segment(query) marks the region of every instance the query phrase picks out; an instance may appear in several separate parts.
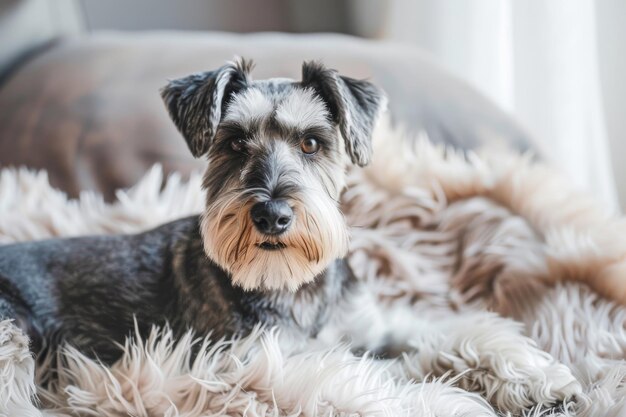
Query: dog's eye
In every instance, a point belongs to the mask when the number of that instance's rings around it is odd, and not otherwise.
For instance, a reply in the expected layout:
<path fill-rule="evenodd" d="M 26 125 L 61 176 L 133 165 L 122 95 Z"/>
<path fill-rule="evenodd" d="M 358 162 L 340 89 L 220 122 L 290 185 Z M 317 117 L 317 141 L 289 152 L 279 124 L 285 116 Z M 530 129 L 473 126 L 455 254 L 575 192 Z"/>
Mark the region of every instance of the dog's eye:
<path fill-rule="evenodd" d="M 230 144 L 232 149 L 237 152 L 241 152 L 245 151 L 246 145 L 246 140 L 243 138 L 236 138 L 232 140 L 231 140 Z"/>
<path fill-rule="evenodd" d="M 307 137 L 301 141 L 301 150 L 306 154 L 312 155 L 318 152 L 320 147 L 319 143 L 315 138 L 311 137 Z"/>

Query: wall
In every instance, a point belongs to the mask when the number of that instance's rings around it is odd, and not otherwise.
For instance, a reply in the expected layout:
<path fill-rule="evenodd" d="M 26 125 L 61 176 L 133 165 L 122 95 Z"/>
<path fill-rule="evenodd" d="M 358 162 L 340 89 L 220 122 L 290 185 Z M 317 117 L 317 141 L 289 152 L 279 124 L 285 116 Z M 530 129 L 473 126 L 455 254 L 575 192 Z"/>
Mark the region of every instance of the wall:
<path fill-rule="evenodd" d="M 620 0 L 596 0 L 596 17 L 597 21 L 600 79 L 602 87 L 606 126 L 609 139 L 613 169 L 622 210 L 626 210 L 626 76 L 626 26 L 624 22 L 626 15 L 626 1 Z"/>
<path fill-rule="evenodd" d="M 621 160 L 626 151 L 626 118 L 623 110 L 626 106 L 626 27 L 623 23 L 626 12 L 626 2 L 622 0 L 577 0 L 568 10 L 569 0 L 527 0 L 520 2 L 513 0 L 494 2 L 487 0 L 389 0 L 390 11 L 382 37 L 416 45 L 427 51 L 448 70 L 467 80 L 523 122 L 540 143 L 546 155 L 568 173 L 575 185 L 587 188 L 611 207 L 626 209 L 626 164 Z"/>

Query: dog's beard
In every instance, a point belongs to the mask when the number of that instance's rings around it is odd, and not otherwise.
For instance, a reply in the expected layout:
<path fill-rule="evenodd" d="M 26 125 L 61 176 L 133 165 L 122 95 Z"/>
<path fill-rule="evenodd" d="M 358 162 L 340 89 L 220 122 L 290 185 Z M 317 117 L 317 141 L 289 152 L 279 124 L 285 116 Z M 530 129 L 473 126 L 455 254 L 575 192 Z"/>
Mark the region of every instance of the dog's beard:
<path fill-rule="evenodd" d="M 304 284 L 312 281 L 334 260 L 345 256 L 348 249 L 348 233 L 345 221 L 335 202 L 326 195 L 321 192 L 298 197 L 291 202 L 294 209 L 294 220 L 288 231 L 279 236 L 267 236 L 258 232 L 252 223 L 249 212 L 253 202 L 249 199 L 243 201 L 239 195 L 219 199 L 208 206 L 203 216 L 201 228 L 206 254 L 223 269 L 231 274 L 233 284 L 240 286 L 247 290 L 257 289 L 278 290 L 284 289 L 295 291 Z"/>

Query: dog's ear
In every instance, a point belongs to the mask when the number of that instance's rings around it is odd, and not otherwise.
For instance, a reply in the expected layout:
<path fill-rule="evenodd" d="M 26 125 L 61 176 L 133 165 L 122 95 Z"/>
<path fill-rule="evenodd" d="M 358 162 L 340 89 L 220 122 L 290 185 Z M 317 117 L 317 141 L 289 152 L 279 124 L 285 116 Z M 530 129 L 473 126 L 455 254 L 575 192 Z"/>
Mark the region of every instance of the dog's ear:
<path fill-rule="evenodd" d="M 314 89 L 326 103 L 334 120 L 338 125 L 345 142 L 346 150 L 354 164 L 361 166 L 367 165 L 371 159 L 372 151 L 371 137 L 375 125 L 381 113 L 385 110 L 387 101 L 384 92 L 368 81 L 341 76 L 334 70 L 326 68 L 318 62 L 304 62 L 302 69 L 302 85 Z"/>
<path fill-rule="evenodd" d="M 245 88 L 249 83 L 249 73 L 252 67 L 252 62 L 244 59 L 239 59 L 216 70 L 193 74 L 183 78 L 173 80 L 160 90 L 161 96 L 165 103 L 172 120 L 185 139 L 193 155 L 199 157 L 207 153 L 212 142 L 222 116 L 222 112 L 231 95 L 235 92 Z"/>

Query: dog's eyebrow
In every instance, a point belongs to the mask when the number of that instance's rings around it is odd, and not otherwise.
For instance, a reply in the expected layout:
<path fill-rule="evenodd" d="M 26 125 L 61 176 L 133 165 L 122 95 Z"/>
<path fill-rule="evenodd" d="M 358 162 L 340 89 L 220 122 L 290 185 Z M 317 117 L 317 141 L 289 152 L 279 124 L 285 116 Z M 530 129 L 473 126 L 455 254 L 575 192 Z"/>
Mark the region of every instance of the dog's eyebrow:
<path fill-rule="evenodd" d="M 217 136 L 230 136 L 233 134 L 246 134 L 246 128 L 242 125 L 236 122 L 225 121 L 219 124 L 217 132 Z"/>
<path fill-rule="evenodd" d="M 275 122 L 285 128 L 303 131 L 311 127 L 328 125 L 330 119 L 330 115 L 326 105 L 310 88 L 304 89 L 296 89 L 290 94 L 278 105 L 274 113 Z"/>
<path fill-rule="evenodd" d="M 244 125 L 236 121 L 225 121 L 220 124 L 216 136 L 220 138 L 229 136 L 238 135 L 248 137 L 254 135 L 259 129 L 260 123 L 261 125 L 261 120 L 256 120 Z"/>
<path fill-rule="evenodd" d="M 308 136 L 313 136 L 318 137 L 325 140 L 332 135 L 333 131 L 330 125 L 323 125 L 319 126 L 312 126 L 302 131 L 297 132 L 299 137 Z"/>
<path fill-rule="evenodd" d="M 249 88 L 249 89 L 235 95 L 232 100 L 227 106 L 224 120 L 230 122 L 236 122 L 248 124 L 257 120 L 266 118 L 273 112 L 274 108 L 272 101 L 268 98 L 259 90 L 255 88 Z"/>
<path fill-rule="evenodd" d="M 283 124 L 274 118 L 272 118 L 266 126 L 267 131 L 271 134 L 275 134 L 280 137 L 289 139 L 298 142 L 304 137 L 309 136 L 313 136 L 322 139 L 324 142 L 332 140 L 333 130 L 332 125 L 328 122 L 318 125 L 311 125 L 303 129 Z"/>

